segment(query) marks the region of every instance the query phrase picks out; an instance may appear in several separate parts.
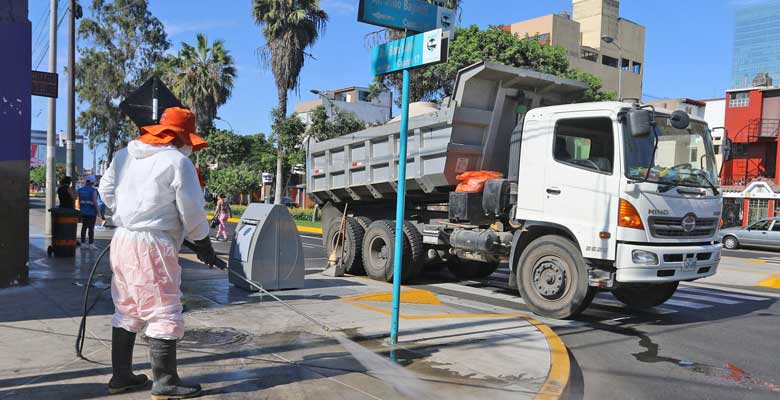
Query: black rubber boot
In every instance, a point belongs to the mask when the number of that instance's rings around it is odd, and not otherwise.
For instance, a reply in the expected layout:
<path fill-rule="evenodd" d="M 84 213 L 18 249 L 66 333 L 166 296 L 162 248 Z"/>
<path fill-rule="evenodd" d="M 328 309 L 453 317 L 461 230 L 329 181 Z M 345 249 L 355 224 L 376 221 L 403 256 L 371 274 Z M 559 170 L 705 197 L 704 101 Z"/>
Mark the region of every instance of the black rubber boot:
<path fill-rule="evenodd" d="M 177 371 L 176 348 L 176 341 L 160 339 L 149 338 L 151 366 L 153 374 L 152 399 L 157 400 L 169 400 L 190 398 L 200 396 L 202 387 L 198 384 L 189 384 L 182 381 L 179 377 Z"/>
<path fill-rule="evenodd" d="M 148 381 L 148 377 L 143 374 L 136 375 L 132 373 L 132 357 L 136 334 L 125 330 L 121 328 L 114 327 L 112 330 L 112 363 L 113 375 L 108 384 L 109 392 L 114 394 L 145 386 Z"/>

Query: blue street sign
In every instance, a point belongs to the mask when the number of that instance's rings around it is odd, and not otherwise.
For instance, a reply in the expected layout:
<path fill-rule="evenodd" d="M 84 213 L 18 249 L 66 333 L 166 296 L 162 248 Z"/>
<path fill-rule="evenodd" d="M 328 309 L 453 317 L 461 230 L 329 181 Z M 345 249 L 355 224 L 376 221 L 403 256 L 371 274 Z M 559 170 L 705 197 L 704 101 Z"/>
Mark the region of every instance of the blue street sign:
<path fill-rule="evenodd" d="M 357 21 L 393 29 L 406 30 L 414 32 L 424 32 L 440 28 L 448 31 L 454 22 L 455 15 L 454 10 L 432 4 L 422 0 L 360 0 Z"/>
<path fill-rule="evenodd" d="M 380 75 L 407 69 L 411 69 L 440 62 L 446 61 L 446 44 L 442 37 L 442 29 L 437 29 L 390 42 L 374 47 L 372 57 L 371 71 L 373 75 Z"/>

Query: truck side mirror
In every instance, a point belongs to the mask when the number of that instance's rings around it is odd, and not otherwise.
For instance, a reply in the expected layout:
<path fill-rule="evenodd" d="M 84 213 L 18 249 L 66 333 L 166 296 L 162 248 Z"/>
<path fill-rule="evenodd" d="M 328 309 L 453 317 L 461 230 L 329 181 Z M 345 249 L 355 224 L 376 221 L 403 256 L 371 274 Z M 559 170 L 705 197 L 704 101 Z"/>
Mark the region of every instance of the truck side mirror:
<path fill-rule="evenodd" d="M 650 125 L 651 114 L 649 111 L 642 109 L 634 109 L 628 112 L 627 117 L 629 128 L 633 137 L 643 137 L 649 135 L 651 131 L 651 123 Z"/>
<path fill-rule="evenodd" d="M 672 112 L 670 117 L 670 121 L 672 126 L 677 129 L 687 129 L 690 124 L 690 117 L 686 112 L 679 110 Z"/>

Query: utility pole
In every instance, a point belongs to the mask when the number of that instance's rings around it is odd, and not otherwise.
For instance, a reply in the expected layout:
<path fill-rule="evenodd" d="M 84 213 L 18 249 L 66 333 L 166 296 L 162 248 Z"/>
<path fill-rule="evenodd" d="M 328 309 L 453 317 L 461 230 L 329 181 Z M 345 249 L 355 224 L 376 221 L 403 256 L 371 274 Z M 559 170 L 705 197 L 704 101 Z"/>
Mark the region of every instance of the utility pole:
<path fill-rule="evenodd" d="M 74 184 L 76 180 L 75 151 L 74 147 L 75 145 L 75 24 L 77 9 L 76 0 L 69 0 L 68 59 L 68 64 L 67 69 L 68 73 L 67 104 L 67 129 L 66 152 L 66 175 L 72 177 Z"/>
<path fill-rule="evenodd" d="M 55 137 L 56 133 L 56 98 L 48 98 L 48 120 L 46 156 L 46 192 L 45 235 L 51 235 L 52 228 L 51 214 L 47 211 L 55 206 L 56 181 L 56 141 Z M 57 73 L 57 14 L 58 0 L 50 0 L 49 64 L 49 71 L 53 73 Z"/>

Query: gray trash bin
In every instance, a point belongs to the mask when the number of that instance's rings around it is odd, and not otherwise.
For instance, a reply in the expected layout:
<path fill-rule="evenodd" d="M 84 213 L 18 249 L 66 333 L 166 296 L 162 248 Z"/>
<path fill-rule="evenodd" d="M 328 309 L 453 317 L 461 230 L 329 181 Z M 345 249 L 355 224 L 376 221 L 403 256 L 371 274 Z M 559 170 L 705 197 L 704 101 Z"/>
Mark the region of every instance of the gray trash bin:
<path fill-rule="evenodd" d="M 244 212 L 238 225 L 231 246 L 229 261 L 230 269 L 268 290 L 292 289 L 303 288 L 305 273 L 303 246 L 294 221 L 285 206 L 253 203 Z M 230 274 L 229 282 L 238 287 L 248 290 L 256 290 L 245 282 Z"/>

